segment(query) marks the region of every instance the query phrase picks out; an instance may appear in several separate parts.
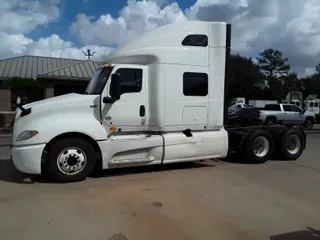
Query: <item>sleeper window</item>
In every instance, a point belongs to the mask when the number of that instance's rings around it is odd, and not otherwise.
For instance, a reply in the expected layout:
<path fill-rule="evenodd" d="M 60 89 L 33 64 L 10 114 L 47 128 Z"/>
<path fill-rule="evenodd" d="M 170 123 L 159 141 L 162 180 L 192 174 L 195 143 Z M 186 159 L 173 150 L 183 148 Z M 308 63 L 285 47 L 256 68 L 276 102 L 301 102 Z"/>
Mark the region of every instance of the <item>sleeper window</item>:
<path fill-rule="evenodd" d="M 186 96 L 207 96 L 208 92 L 208 75 L 205 73 L 186 72 L 186 73 L 183 74 L 183 94 Z"/>
<path fill-rule="evenodd" d="M 182 45 L 185 46 L 193 46 L 206 47 L 208 44 L 208 37 L 205 35 L 189 35 L 182 41 Z"/>

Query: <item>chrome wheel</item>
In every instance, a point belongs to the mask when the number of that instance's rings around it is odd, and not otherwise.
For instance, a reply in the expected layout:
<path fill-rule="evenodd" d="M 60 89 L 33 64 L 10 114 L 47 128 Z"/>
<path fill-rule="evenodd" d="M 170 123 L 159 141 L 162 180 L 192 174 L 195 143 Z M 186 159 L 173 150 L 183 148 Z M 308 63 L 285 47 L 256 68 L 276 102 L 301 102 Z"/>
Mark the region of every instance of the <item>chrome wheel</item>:
<path fill-rule="evenodd" d="M 294 155 L 298 153 L 301 147 L 301 142 L 300 138 L 296 135 L 293 135 L 289 137 L 287 141 L 287 150 L 290 154 Z"/>
<path fill-rule="evenodd" d="M 85 152 L 78 148 L 74 147 L 70 147 L 63 150 L 59 155 L 57 159 L 57 165 L 59 170 L 63 173 L 69 175 L 74 175 L 82 171 L 85 167 L 87 163 L 87 157 L 85 153 Z"/>
<path fill-rule="evenodd" d="M 260 136 L 256 138 L 253 143 L 253 150 L 254 154 L 258 157 L 263 157 L 267 155 L 269 151 L 270 147 L 270 144 L 268 139 L 267 138 L 263 136 Z"/>

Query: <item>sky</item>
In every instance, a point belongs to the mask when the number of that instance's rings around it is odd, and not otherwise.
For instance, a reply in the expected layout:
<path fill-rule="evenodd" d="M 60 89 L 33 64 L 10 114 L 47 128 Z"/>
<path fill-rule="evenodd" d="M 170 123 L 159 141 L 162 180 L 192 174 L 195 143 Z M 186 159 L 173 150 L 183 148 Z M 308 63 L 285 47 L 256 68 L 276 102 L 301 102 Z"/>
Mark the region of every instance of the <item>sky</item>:
<path fill-rule="evenodd" d="M 31 55 L 82 59 L 86 59 L 82 51 L 89 49 L 96 52 L 92 60 L 102 61 L 115 47 L 142 33 L 173 22 L 193 20 L 210 21 L 226 21 L 232 24 L 232 53 L 250 57 L 255 57 L 266 48 L 274 48 L 280 50 L 288 59 L 293 69 L 301 76 L 313 73 L 316 64 L 320 62 L 320 7 L 319 0 L 113 0 L 0 0 L 0 59 L 24 55 Z"/>

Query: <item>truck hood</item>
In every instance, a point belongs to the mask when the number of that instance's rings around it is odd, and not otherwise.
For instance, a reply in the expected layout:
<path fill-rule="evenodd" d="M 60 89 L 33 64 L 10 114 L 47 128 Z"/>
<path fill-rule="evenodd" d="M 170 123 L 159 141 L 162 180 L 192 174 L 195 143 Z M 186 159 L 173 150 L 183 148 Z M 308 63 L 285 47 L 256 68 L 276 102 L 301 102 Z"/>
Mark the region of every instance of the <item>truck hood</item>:
<path fill-rule="evenodd" d="M 67 94 L 47 99 L 34 102 L 23 106 L 25 109 L 30 108 L 32 109 L 32 113 L 36 112 L 45 111 L 49 111 L 60 108 L 66 108 L 74 106 L 88 105 L 88 106 L 93 104 L 95 103 L 93 102 L 99 101 L 99 95 L 86 95 L 82 94 L 70 93 L 71 94 Z"/>
<path fill-rule="evenodd" d="M 311 116 L 315 117 L 315 113 L 310 111 L 307 111 L 303 114 L 307 116 Z"/>

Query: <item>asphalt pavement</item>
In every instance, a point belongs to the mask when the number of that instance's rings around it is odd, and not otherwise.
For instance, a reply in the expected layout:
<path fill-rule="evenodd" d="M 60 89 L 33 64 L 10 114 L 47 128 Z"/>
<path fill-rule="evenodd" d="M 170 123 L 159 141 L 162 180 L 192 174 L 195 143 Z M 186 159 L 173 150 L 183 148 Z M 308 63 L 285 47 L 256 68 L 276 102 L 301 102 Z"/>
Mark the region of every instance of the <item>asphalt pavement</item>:
<path fill-rule="evenodd" d="M 233 239 L 240 240 L 258 239 L 285 240 L 309 240 L 320 239 L 320 193 L 319 189 L 320 173 L 319 147 L 320 141 L 320 134 L 309 134 L 307 148 L 302 157 L 295 161 L 270 161 L 264 164 L 256 165 L 235 163 L 227 159 L 160 166 L 155 166 L 104 171 L 101 175 L 92 177 L 83 182 L 68 184 L 55 184 L 46 176 L 29 176 L 19 173 L 13 166 L 9 159 L 10 153 L 9 147 L 0 147 L 0 233 L 1 239 L 9 240 L 24 239 L 43 240 L 67 239 L 148 240 L 190 240 L 210 240 L 214 239 L 225 240 Z"/>

